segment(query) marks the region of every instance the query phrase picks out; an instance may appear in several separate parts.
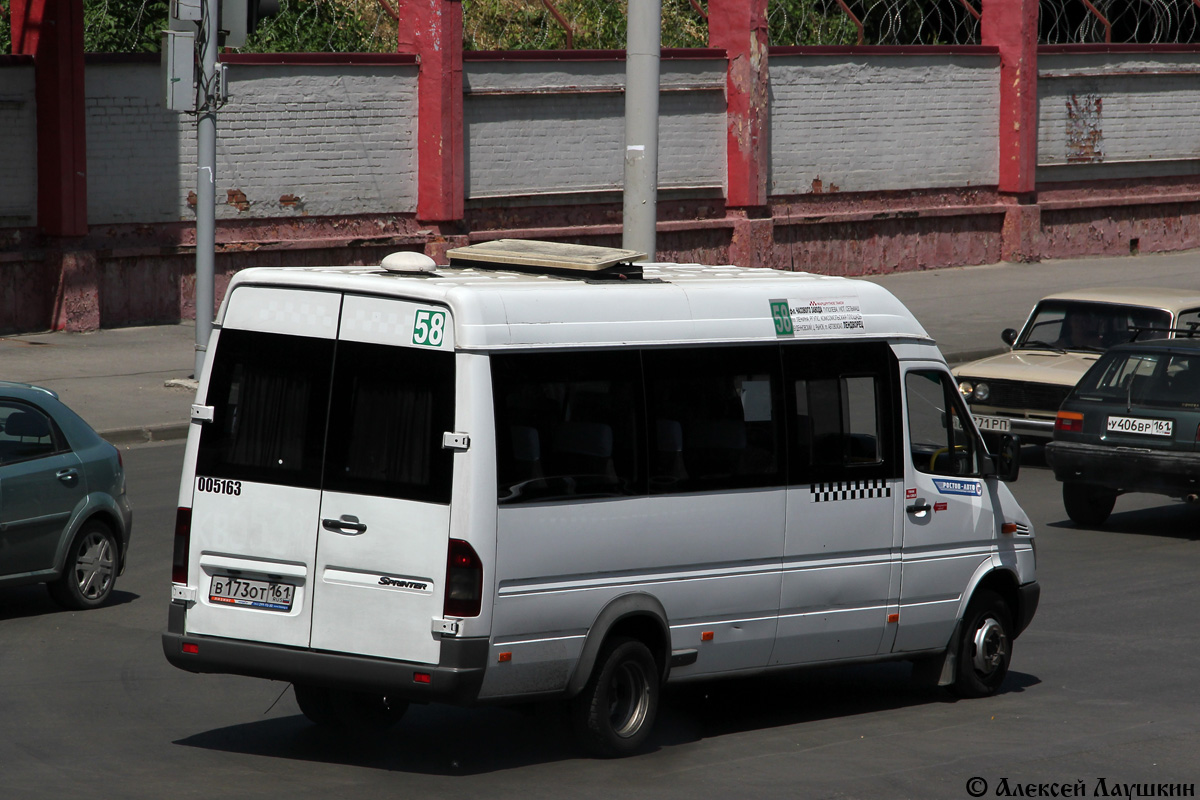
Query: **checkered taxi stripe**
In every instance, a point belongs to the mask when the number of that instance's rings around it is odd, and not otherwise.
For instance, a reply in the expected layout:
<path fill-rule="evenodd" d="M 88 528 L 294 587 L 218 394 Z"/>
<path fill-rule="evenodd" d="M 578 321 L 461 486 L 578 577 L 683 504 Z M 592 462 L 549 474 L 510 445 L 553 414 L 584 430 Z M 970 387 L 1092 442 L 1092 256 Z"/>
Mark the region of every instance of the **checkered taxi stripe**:
<path fill-rule="evenodd" d="M 885 497 L 890 497 L 892 493 L 885 479 L 872 479 L 866 480 L 811 484 L 811 502 L 827 502 Z"/>

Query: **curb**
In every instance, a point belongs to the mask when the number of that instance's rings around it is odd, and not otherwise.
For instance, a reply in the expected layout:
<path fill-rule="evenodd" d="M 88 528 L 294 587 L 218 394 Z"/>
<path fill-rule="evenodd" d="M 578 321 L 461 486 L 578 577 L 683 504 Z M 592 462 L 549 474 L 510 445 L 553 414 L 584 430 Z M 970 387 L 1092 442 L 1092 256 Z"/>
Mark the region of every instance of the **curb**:
<path fill-rule="evenodd" d="M 186 439 L 190 423 L 168 423 L 157 425 L 117 429 L 98 432 L 101 437 L 115 446 L 127 446 L 155 442 L 175 441 Z"/>

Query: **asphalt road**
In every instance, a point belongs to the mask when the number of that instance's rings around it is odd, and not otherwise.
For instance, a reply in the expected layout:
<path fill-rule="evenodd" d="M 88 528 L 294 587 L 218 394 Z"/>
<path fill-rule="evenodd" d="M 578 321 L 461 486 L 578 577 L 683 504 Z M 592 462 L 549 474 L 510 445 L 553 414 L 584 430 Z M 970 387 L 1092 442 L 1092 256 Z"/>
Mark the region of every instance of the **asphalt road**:
<path fill-rule="evenodd" d="M 1080 530 L 1065 519 L 1056 484 L 1046 469 L 1027 465 L 1014 489 L 1037 525 L 1043 603 L 1032 625 L 1016 644 L 1012 671 L 1000 695 L 989 699 L 954 701 L 938 690 L 912 688 L 903 663 L 813 670 L 766 678 L 718 683 L 669 694 L 648 753 L 633 758 L 604 762 L 578 757 L 551 712 L 415 706 L 397 729 L 372 742 L 345 741 L 309 726 L 285 685 L 240 677 L 190 675 L 167 665 L 159 641 L 168 603 L 172 529 L 182 445 L 170 443 L 137 447 L 124 452 L 136 521 L 130 564 L 111 606 L 89 612 L 63 613 L 50 603 L 42 586 L 0 590 L 0 798 L 423 798 L 699 797 L 804 798 L 968 798 L 986 782 L 986 796 L 1082 781 L 1088 797 L 1122 784 L 1200 784 L 1200 724 L 1194 690 L 1200 666 L 1200 580 L 1200 510 L 1150 496 L 1122 497 L 1104 530 Z"/>

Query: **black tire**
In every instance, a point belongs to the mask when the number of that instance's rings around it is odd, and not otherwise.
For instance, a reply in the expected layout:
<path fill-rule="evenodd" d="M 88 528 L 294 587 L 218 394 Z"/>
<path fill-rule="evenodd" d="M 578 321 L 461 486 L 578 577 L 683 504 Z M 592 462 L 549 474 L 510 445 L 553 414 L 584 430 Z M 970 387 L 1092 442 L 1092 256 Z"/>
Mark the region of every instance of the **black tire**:
<path fill-rule="evenodd" d="M 985 589 L 977 592 L 969 604 L 961 627 L 956 675 L 950 690 L 959 697 L 984 697 L 996 694 L 1007 675 L 1012 653 L 1012 617 L 1004 600 L 995 592 Z"/>
<path fill-rule="evenodd" d="M 366 736 L 382 733 L 393 727 L 407 711 L 408 703 L 382 694 L 354 692 L 323 687 L 298 684 L 293 687 L 297 703 L 304 715 L 316 725 L 342 732 Z"/>
<path fill-rule="evenodd" d="M 338 726 L 338 719 L 333 705 L 332 690 L 325 687 L 297 684 L 293 684 L 294 695 L 298 706 L 306 718 L 317 726 L 328 728 L 334 728 Z"/>
<path fill-rule="evenodd" d="M 637 751 L 645 742 L 654 724 L 660 697 L 659 670 L 651 652 L 641 641 L 625 638 L 616 638 L 606 643 L 599 655 L 591 676 L 579 695 L 571 701 L 570 714 L 573 729 L 581 747 L 591 755 L 610 758 L 629 755 Z"/>
<path fill-rule="evenodd" d="M 1078 526 L 1099 527 L 1104 523 L 1112 512 L 1117 494 L 1115 490 L 1093 485 L 1076 483 L 1064 483 L 1062 491 L 1065 510 L 1072 521 Z"/>
<path fill-rule="evenodd" d="M 119 553 L 116 537 L 106 525 L 94 519 L 85 523 L 72 541 L 68 549 L 62 574 L 47 586 L 54 601 L 65 608 L 75 610 L 91 609 L 103 604 L 110 598 L 116 579 L 119 566 Z"/>

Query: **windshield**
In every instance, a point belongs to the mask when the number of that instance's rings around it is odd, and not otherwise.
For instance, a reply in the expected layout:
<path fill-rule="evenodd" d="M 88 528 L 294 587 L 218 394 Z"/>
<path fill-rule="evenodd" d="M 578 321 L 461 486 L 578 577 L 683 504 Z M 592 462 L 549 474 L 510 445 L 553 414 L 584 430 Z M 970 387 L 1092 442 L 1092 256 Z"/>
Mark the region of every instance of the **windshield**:
<path fill-rule="evenodd" d="M 1160 309 L 1104 303 L 1054 300 L 1039 302 L 1029 323 L 1015 345 L 1015 349 L 1054 350 L 1064 352 L 1069 350 L 1101 352 L 1114 345 L 1128 341 L 1133 337 L 1132 328 L 1149 328 L 1168 329 L 1171 324 L 1170 312 Z"/>
<path fill-rule="evenodd" d="M 1081 380 L 1075 392 L 1076 397 L 1133 405 L 1167 407 L 1200 407 L 1200 354 L 1156 352 L 1112 352 L 1095 365 Z"/>

